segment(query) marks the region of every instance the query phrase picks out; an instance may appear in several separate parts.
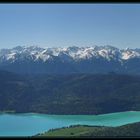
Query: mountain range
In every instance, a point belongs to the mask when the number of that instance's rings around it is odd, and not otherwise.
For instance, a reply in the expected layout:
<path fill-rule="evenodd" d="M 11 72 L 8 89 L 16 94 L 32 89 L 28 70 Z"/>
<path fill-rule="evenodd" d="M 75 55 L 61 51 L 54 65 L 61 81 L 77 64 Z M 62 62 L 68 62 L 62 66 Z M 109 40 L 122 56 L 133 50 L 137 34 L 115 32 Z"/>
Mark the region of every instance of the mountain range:
<path fill-rule="evenodd" d="M 5 70 L 22 74 L 36 74 L 40 73 L 53 74 L 60 74 L 81 73 L 107 73 L 111 72 L 130 74 L 140 74 L 140 49 L 119 49 L 115 47 L 107 45 L 105 46 L 81 47 L 74 46 L 70 47 L 54 48 L 41 48 L 37 46 L 28 46 L 30 47 L 22 46 L 18 46 L 11 49 L 1 49 L 0 52 L 0 70 Z"/>

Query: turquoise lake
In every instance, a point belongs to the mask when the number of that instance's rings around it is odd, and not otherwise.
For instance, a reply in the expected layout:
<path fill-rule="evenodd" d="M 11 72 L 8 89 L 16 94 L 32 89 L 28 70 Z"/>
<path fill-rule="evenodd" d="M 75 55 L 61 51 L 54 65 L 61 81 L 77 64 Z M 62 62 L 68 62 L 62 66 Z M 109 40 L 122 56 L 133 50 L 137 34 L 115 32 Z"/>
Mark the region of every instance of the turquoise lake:
<path fill-rule="evenodd" d="M 60 128 L 65 126 L 81 124 L 82 125 L 90 125 L 109 126 L 118 126 L 130 123 L 136 122 L 140 122 L 140 111 L 130 111 L 126 112 L 123 112 L 107 114 L 99 115 L 48 115 L 44 114 L 28 113 L 22 114 L 24 113 L 18 114 L 0 114 L 0 136 L 32 136 L 46 131 L 53 128 Z"/>

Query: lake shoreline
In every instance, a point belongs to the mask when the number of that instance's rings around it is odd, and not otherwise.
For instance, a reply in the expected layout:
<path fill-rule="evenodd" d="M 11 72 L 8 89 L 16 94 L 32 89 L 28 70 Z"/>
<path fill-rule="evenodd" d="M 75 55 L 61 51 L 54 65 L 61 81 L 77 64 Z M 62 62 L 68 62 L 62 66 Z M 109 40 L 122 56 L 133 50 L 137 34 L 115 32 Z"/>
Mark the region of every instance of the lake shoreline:
<path fill-rule="evenodd" d="M 93 114 L 56 114 L 46 113 L 32 112 L 23 112 L 9 111 L 0 111 L 0 115 L 3 114 L 11 114 L 9 115 L 13 114 L 18 115 L 19 114 L 23 115 L 21 114 L 25 115 L 23 114 L 30 114 L 28 115 L 32 114 L 45 115 L 55 115 L 53 116 L 58 115 L 62 115 L 60 116 L 64 115 L 71 116 L 72 115 L 73 116 L 77 115 L 75 116 L 80 115 L 78 116 L 91 115 L 97 116 L 102 115 L 106 115 L 111 114 L 109 115 L 114 114 L 116 114 L 128 112 L 140 112 L 138 110 L 134 111 L 136 110 L 129 110 L 131 111 L 127 110 L 129 111 L 125 111 L 117 112 L 107 113 Z"/>
<path fill-rule="evenodd" d="M 37 134 L 42 133 L 51 129 L 54 129 L 64 127 L 68 127 L 72 125 L 79 125 L 98 126 L 103 126 L 114 127 L 132 123 L 139 122 L 140 122 L 140 111 L 129 111 L 113 113 L 98 115 L 56 115 L 48 114 L 30 113 L 12 113 L 14 112 L 7 113 L 7 110 L 6 112 L 2 112 L 0 116 L 0 125 L 1 123 L 0 130 L 0 136 L 33 136 Z"/>

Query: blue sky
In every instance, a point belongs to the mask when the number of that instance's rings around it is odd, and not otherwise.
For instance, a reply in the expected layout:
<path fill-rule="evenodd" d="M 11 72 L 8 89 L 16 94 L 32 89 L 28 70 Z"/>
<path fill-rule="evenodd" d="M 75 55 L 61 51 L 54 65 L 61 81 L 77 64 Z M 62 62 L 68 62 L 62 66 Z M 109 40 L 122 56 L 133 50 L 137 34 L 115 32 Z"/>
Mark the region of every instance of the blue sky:
<path fill-rule="evenodd" d="M 0 4 L 0 48 L 11 48 L 19 45 L 23 46 L 24 45 L 30 46 L 31 45 L 37 45 L 41 47 L 56 47 L 79 46 L 106 45 L 112 45 L 119 48 L 140 48 L 140 4 Z"/>

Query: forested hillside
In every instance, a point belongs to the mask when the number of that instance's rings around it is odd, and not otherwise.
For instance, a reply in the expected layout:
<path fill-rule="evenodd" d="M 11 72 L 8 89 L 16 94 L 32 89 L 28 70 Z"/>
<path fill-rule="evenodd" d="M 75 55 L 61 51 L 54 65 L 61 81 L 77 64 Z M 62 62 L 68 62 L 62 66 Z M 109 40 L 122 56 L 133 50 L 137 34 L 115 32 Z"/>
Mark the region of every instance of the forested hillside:
<path fill-rule="evenodd" d="M 109 74 L 86 74 L 60 75 L 29 75 L 18 75 L 8 72 L 0 71 L 0 111 L 12 110 L 16 112 L 33 112 L 53 114 L 101 114 L 115 112 L 135 110 L 140 110 L 140 76 L 120 75 L 111 73 Z"/>
<path fill-rule="evenodd" d="M 50 130 L 44 133 L 36 135 L 38 136 L 36 137 L 58 137 L 56 138 L 63 137 L 70 137 L 68 138 L 76 137 L 80 138 L 84 137 L 91 138 L 112 138 L 114 137 L 119 138 L 123 138 L 128 137 L 128 138 L 132 137 L 135 138 L 140 137 L 140 123 L 132 123 L 134 124 L 129 124 L 118 127 L 110 127 L 92 126 L 79 125 L 73 126 L 62 128 Z"/>

